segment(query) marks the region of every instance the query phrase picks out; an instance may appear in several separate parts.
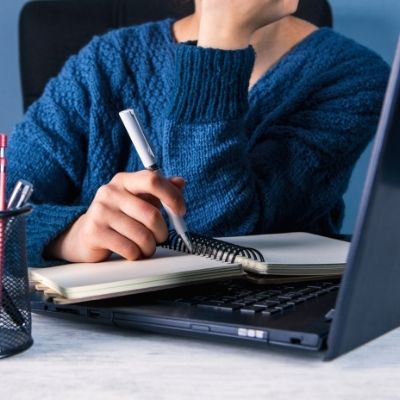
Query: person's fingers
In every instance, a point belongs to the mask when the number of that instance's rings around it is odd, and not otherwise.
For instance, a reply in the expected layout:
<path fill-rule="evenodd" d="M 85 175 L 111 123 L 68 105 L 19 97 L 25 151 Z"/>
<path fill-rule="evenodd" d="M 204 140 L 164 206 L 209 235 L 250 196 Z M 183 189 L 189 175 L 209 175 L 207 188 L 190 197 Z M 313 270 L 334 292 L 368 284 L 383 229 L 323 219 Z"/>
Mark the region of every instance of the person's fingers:
<path fill-rule="evenodd" d="M 131 173 L 120 173 L 115 176 L 112 181 L 113 182 L 118 185 L 122 185 L 129 192 L 136 195 L 145 193 L 150 194 L 156 197 L 171 209 L 178 215 L 185 215 L 186 209 L 182 195 L 180 190 L 167 179 L 152 171 L 140 171 L 133 174 Z"/>
<path fill-rule="evenodd" d="M 120 211 L 132 219 L 136 221 L 148 229 L 152 234 L 157 244 L 158 243 L 162 243 L 168 238 L 168 228 L 159 208 L 139 197 L 127 194 L 128 200 L 120 202 Z"/>
<path fill-rule="evenodd" d="M 108 226 L 103 226 L 97 230 L 97 235 L 93 237 L 88 250 L 86 259 L 95 258 L 105 250 L 113 252 L 128 260 L 136 260 L 141 258 L 142 254 L 141 250 L 138 245 L 110 227 Z"/>
<path fill-rule="evenodd" d="M 131 218 L 120 212 L 116 212 L 111 221 L 110 222 L 110 227 L 116 232 L 136 245 L 139 249 L 141 253 L 144 257 L 148 257 L 152 255 L 155 251 L 156 245 L 156 241 L 151 231 L 139 222 Z M 131 250 L 129 246 L 127 250 Z"/>
<path fill-rule="evenodd" d="M 151 204 L 155 207 L 159 209 L 161 209 L 162 205 L 159 199 L 154 196 L 153 195 L 144 193 L 145 194 L 138 194 L 136 197 L 140 198 L 145 201 Z"/>
<path fill-rule="evenodd" d="M 113 220 L 121 212 L 132 220 L 136 220 L 152 232 L 156 242 L 161 243 L 167 239 L 168 235 L 168 229 L 160 210 L 160 201 L 155 197 L 149 194 L 134 195 L 124 189 L 123 187 L 115 185 L 102 190 L 107 193 L 102 193 L 96 204 L 92 208 L 92 212 L 96 213 L 94 220 L 101 220 L 112 226 Z M 102 197 L 107 197 L 107 204 L 103 198 Z M 128 235 L 127 237 L 132 238 Z"/>

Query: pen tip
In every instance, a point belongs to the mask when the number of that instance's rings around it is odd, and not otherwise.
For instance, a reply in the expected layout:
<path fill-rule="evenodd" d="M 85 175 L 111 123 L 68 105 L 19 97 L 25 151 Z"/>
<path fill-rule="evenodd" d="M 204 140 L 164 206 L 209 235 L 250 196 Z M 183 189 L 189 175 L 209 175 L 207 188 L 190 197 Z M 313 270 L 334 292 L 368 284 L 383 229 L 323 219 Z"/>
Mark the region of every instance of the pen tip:
<path fill-rule="evenodd" d="M 189 253 L 193 253 L 193 247 L 190 239 L 188 235 L 186 234 L 181 236 L 183 241 L 185 245 L 189 251 Z"/>

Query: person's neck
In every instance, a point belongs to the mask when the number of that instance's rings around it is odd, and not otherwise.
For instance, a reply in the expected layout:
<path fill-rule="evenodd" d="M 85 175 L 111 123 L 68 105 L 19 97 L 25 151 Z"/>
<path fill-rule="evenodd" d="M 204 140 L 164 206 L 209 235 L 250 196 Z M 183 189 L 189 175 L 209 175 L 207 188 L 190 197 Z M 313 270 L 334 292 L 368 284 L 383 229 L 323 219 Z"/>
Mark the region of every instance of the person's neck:
<path fill-rule="evenodd" d="M 291 16 L 282 19 L 272 24 L 263 27 L 257 30 L 253 35 L 250 42 L 256 53 L 256 60 L 250 82 L 250 87 L 269 69 L 297 44 L 318 28 L 316 26 L 303 20 Z M 175 38 L 178 42 L 194 41 L 197 40 L 200 17 L 199 11 L 176 22 L 173 27 Z"/>
<path fill-rule="evenodd" d="M 272 24 L 264 27 L 256 31 L 252 37 L 250 43 L 256 51 L 256 60 L 250 82 L 250 87 L 268 70 L 274 65 L 286 54 L 294 47 L 314 31 L 318 29 L 316 26 L 298 18 L 290 16 Z"/>

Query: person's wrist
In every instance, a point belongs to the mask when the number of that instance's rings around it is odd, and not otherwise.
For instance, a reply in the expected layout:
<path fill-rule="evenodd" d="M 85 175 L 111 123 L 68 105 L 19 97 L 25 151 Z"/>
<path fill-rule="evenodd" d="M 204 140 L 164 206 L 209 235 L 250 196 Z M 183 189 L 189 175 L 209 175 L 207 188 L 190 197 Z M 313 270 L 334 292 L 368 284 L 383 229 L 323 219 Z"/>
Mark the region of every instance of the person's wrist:
<path fill-rule="evenodd" d="M 74 243 L 74 232 L 70 232 L 76 229 L 76 224 L 80 223 L 80 219 L 84 216 L 80 216 L 67 230 L 63 232 L 53 240 L 46 246 L 45 253 L 45 257 L 51 259 L 61 259 L 71 261 L 72 255 L 76 256 L 79 251 L 79 240 L 77 244 Z"/>
<path fill-rule="evenodd" d="M 44 250 L 44 257 L 47 259 L 63 259 L 62 252 L 63 254 L 63 245 L 65 240 L 66 232 L 63 232 L 58 236 L 50 242 L 47 245 Z"/>

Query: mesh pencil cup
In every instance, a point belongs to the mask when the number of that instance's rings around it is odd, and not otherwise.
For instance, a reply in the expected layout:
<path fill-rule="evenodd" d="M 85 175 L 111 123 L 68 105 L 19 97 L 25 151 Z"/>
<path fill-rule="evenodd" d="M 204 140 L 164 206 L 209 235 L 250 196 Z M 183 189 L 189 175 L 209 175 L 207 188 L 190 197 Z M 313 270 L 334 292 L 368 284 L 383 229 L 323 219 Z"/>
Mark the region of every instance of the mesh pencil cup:
<path fill-rule="evenodd" d="M 7 357 L 18 353 L 30 347 L 33 342 L 31 332 L 31 319 L 28 276 L 26 249 L 25 216 L 31 212 L 31 207 L 25 207 L 19 209 L 0 212 L 0 330 L 0 358 Z"/>

